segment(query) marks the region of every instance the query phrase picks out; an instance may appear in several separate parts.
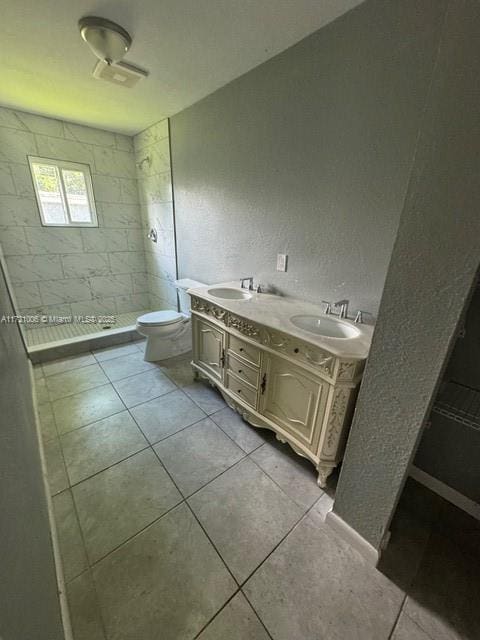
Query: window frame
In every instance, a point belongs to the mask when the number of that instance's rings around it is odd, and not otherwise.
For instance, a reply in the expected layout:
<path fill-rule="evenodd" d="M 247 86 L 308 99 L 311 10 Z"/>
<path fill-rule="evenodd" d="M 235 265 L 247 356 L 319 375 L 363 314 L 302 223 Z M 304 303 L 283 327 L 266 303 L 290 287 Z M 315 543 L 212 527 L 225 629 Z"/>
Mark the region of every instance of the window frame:
<path fill-rule="evenodd" d="M 95 202 L 90 165 L 85 163 L 80 163 L 38 156 L 33 156 L 27 155 L 29 167 L 34 189 L 42 227 L 98 227 L 98 220 Z M 40 195 L 33 167 L 34 164 L 44 164 L 56 167 L 58 174 L 61 198 L 67 220 L 65 223 L 56 223 L 48 222 L 45 218 Z M 64 180 L 61 169 L 79 171 L 83 174 L 86 187 L 87 198 L 90 210 L 91 218 L 91 222 L 81 222 L 72 220 Z"/>

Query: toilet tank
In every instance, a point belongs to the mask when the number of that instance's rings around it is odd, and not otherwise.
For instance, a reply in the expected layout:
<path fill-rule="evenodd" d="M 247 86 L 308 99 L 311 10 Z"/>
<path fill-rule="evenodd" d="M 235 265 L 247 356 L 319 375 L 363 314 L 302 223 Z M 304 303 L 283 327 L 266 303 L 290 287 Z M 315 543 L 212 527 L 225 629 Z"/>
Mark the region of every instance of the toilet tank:
<path fill-rule="evenodd" d="M 201 282 L 190 279 L 181 279 L 175 281 L 175 285 L 177 289 L 178 293 L 180 309 L 181 312 L 190 315 L 190 305 L 191 301 L 190 296 L 186 293 L 188 289 L 208 286 L 206 284 Z"/>

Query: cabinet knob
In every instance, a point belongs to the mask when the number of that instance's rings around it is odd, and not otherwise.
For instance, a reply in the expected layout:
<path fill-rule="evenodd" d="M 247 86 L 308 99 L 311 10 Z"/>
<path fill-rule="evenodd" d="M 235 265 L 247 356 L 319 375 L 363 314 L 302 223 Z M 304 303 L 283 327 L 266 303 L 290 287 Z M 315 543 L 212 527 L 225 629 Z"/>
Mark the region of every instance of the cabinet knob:
<path fill-rule="evenodd" d="M 245 350 L 243 348 L 239 348 L 239 351 L 242 352 Z"/>
<path fill-rule="evenodd" d="M 238 389 L 237 392 L 238 393 L 240 394 L 241 393 L 241 389 Z"/>
<path fill-rule="evenodd" d="M 299 353 L 299 348 L 295 348 L 294 351 L 294 353 Z"/>
<path fill-rule="evenodd" d="M 239 368 L 238 373 L 241 374 L 243 370 L 241 368 L 240 370 Z"/>

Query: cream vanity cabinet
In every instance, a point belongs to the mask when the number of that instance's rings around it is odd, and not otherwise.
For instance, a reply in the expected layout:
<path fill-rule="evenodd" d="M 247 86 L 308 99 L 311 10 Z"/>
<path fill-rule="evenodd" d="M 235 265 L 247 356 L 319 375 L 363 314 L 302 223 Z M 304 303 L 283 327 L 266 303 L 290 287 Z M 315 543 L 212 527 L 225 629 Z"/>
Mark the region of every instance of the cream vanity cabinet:
<path fill-rule="evenodd" d="M 364 364 L 363 360 L 343 360 L 299 338 L 269 328 L 245 319 L 201 298 L 192 297 L 193 360 L 192 365 L 196 375 L 206 378 L 219 389 L 228 405 L 254 426 L 274 430 L 280 441 L 288 443 L 299 454 L 310 459 L 316 466 L 319 474 L 318 483 L 324 487 L 328 476 L 341 459 Z"/>
<path fill-rule="evenodd" d="M 225 332 L 209 323 L 196 318 L 193 325 L 193 331 L 194 359 L 198 366 L 214 380 L 223 381 Z"/>
<path fill-rule="evenodd" d="M 265 378 L 269 382 L 265 386 L 265 392 L 260 398 L 259 409 L 261 414 L 279 426 L 284 431 L 311 450 L 315 450 L 318 445 L 318 440 L 320 433 L 316 419 L 319 415 L 323 417 L 328 389 L 328 384 L 302 368 L 278 356 L 269 354 L 264 357 L 263 367 Z"/>

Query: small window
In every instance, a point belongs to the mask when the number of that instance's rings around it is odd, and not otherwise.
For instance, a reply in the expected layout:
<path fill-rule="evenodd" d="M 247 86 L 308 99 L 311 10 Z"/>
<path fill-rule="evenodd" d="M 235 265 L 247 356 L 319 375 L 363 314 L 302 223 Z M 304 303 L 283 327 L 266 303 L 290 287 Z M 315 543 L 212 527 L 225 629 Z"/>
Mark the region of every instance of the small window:
<path fill-rule="evenodd" d="M 29 156 L 29 163 L 42 222 L 46 226 L 98 226 L 89 165 Z"/>

